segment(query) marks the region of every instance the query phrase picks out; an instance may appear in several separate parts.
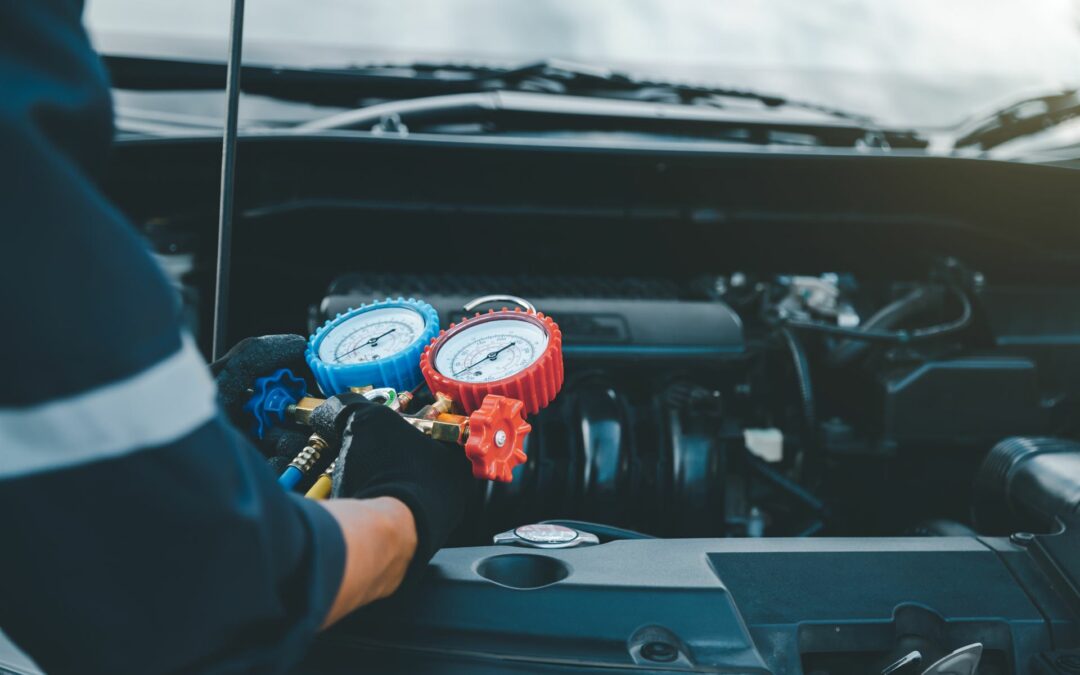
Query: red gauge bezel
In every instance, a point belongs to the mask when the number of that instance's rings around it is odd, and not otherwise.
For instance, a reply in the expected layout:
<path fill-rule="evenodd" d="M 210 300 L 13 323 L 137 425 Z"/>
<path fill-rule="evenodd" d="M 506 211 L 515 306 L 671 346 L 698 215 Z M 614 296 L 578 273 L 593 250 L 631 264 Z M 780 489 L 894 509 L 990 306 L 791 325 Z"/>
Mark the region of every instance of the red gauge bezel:
<path fill-rule="evenodd" d="M 562 335 L 556 323 L 543 313 L 504 309 L 497 311 L 492 310 L 469 317 L 440 332 L 425 349 L 421 358 L 421 370 L 432 393 L 442 393 L 451 397 L 467 415 L 481 407 L 486 396 L 492 394 L 518 399 L 524 403 L 527 414 L 535 414 L 554 399 L 563 383 Z M 547 333 L 548 341 L 544 350 L 536 360 L 520 372 L 502 379 L 484 383 L 472 383 L 454 379 L 438 371 L 434 364 L 435 356 L 450 338 L 475 326 L 495 320 L 510 320 L 529 321 L 539 326 Z"/>

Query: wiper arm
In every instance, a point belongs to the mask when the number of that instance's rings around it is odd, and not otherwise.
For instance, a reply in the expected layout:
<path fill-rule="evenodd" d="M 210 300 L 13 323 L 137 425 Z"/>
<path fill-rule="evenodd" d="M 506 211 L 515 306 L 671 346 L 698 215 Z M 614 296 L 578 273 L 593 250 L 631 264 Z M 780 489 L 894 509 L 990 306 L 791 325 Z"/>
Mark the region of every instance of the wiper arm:
<path fill-rule="evenodd" d="M 789 100 L 780 96 L 748 90 L 640 78 L 604 68 L 553 59 L 547 59 L 509 67 L 467 63 L 416 62 L 407 64 L 377 63 L 336 68 L 297 68 L 245 65 L 243 71 L 243 90 L 250 94 L 261 94 L 299 102 L 355 108 L 361 100 L 396 99 L 503 90 L 617 98 L 672 104 L 708 104 L 722 108 L 724 99 L 755 100 L 767 108 L 796 107 L 868 125 L 872 123 L 869 118 L 821 105 Z M 113 55 L 106 55 L 104 59 L 116 88 L 142 90 L 216 89 L 224 87 L 225 69 L 224 64 Z"/>
<path fill-rule="evenodd" d="M 835 147 L 853 147 L 881 142 L 878 130 L 851 121 L 797 111 L 776 110 L 767 114 L 708 107 L 500 90 L 490 92 L 458 94 L 394 101 L 336 114 L 294 127 L 296 133 L 356 130 L 375 130 L 380 132 L 406 134 L 412 131 L 467 125 L 492 131 L 523 130 L 578 130 L 667 134 L 689 134 L 701 137 L 738 138 L 747 143 L 769 143 L 773 133 L 788 133 L 813 136 L 819 145 Z"/>
<path fill-rule="evenodd" d="M 505 68 L 479 65 L 444 63 L 417 63 L 397 67 L 378 64 L 352 67 L 353 72 L 371 75 L 396 71 L 400 74 L 411 73 L 413 77 L 461 88 L 472 87 L 471 91 L 508 90 L 527 91 L 578 96 L 603 96 L 661 103 L 681 104 L 708 103 L 719 105 L 722 99 L 739 99 L 756 101 L 769 108 L 797 107 L 869 125 L 870 118 L 827 106 L 792 100 L 776 95 L 749 90 L 638 77 L 603 67 L 556 59 L 544 59 Z"/>
<path fill-rule="evenodd" d="M 1004 108 L 994 113 L 990 117 L 968 124 L 961 128 L 954 143 L 954 148 L 968 148 L 973 147 L 983 150 L 988 150 L 1015 139 L 1031 135 L 1058 125 L 1071 119 L 1080 118 L 1080 90 L 1070 90 L 1065 92 L 1027 99 Z"/>
<path fill-rule="evenodd" d="M 351 108 L 373 99 L 396 99 L 474 91 L 473 81 L 442 77 L 417 77 L 412 70 L 395 67 L 355 69 L 297 68 L 255 65 L 244 65 L 242 71 L 242 91 L 246 94 L 264 95 L 284 100 L 317 105 Z M 222 63 L 114 55 L 103 55 L 114 88 L 144 91 L 219 90 L 224 88 L 226 68 Z"/>

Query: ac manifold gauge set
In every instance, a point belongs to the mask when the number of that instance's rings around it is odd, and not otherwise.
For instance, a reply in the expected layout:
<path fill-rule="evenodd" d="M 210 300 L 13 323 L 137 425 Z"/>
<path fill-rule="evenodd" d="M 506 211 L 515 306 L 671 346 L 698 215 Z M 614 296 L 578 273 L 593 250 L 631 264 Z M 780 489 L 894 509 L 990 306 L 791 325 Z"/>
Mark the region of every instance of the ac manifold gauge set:
<path fill-rule="evenodd" d="M 516 305 L 473 315 L 442 330 L 436 309 L 416 299 L 387 299 L 351 309 L 328 321 L 311 336 L 304 356 L 322 397 L 309 394 L 307 380 L 285 368 L 256 381 L 245 409 L 251 414 L 255 434 L 261 438 L 274 427 L 310 427 L 312 414 L 330 397 L 354 393 L 392 409 L 417 430 L 437 440 L 462 447 L 476 478 L 510 483 L 514 468 L 525 461 L 524 440 L 532 428 L 525 419 L 551 404 L 563 384 L 562 335 L 556 323 L 523 299 L 512 296 L 484 296 L 464 305 L 466 313 L 497 302 Z M 282 473 L 278 481 L 289 490 L 295 489 L 325 458 L 331 444 L 314 432 L 306 445 Z M 311 498 L 325 498 L 331 493 L 333 462 L 306 492 Z M 429 402 L 413 410 L 422 397 Z"/>

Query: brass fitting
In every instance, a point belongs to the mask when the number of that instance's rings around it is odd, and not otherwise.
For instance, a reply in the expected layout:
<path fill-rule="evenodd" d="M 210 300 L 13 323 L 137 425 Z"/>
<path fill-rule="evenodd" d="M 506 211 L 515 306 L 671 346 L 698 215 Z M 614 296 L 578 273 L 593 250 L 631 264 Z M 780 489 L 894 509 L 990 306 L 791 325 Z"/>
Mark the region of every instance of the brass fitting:
<path fill-rule="evenodd" d="M 413 397 L 412 393 L 407 391 L 397 392 L 397 395 L 393 409 L 398 412 L 404 412 L 412 401 Z"/>
<path fill-rule="evenodd" d="M 468 436 L 468 418 L 460 415 L 448 414 L 442 414 L 437 417 L 432 426 L 431 437 L 435 440 L 464 444 Z"/>
<path fill-rule="evenodd" d="M 459 415 L 447 414 L 440 414 L 434 419 L 412 416 L 403 416 L 402 418 L 416 429 L 436 440 L 462 444 L 468 439 L 468 418 Z"/>
<path fill-rule="evenodd" d="M 310 397 L 305 397 L 300 399 L 297 403 L 288 407 L 287 412 L 297 424 L 310 425 L 310 419 L 312 414 L 317 407 L 325 402 L 325 399 Z"/>
<path fill-rule="evenodd" d="M 330 464 L 323 473 L 322 475 L 330 477 L 333 475 L 334 470 L 336 466 L 336 459 L 330 463 Z"/>
<path fill-rule="evenodd" d="M 413 415 L 402 414 L 402 418 L 419 430 L 435 439 L 462 444 L 467 440 L 468 432 L 467 418 L 459 415 L 450 414 L 454 402 L 449 396 L 440 393 L 435 395 L 435 402 L 422 408 Z M 304 397 L 288 408 L 287 413 L 296 422 L 303 425 L 309 425 L 314 410 L 324 403 L 325 399 L 313 397 Z M 392 408 L 399 413 L 406 408 L 413 399 L 411 392 L 398 392 Z M 318 451 L 326 450 L 326 443 L 319 436 L 313 434 L 312 439 L 316 439 L 322 444 Z M 351 389 L 356 393 L 371 391 L 373 387 L 360 387 Z M 306 470 L 298 465 L 301 470 Z"/>
<path fill-rule="evenodd" d="M 451 412 L 453 405 L 452 399 L 447 395 L 440 393 L 435 393 L 435 402 L 429 405 L 425 406 L 415 413 L 414 417 L 423 419 L 434 420 L 440 415 L 447 414 Z"/>
<path fill-rule="evenodd" d="M 320 458 L 322 452 L 328 448 L 328 445 L 324 439 L 317 434 L 312 434 L 308 440 L 308 445 L 291 461 L 289 466 L 295 467 L 305 474 L 309 473 Z"/>

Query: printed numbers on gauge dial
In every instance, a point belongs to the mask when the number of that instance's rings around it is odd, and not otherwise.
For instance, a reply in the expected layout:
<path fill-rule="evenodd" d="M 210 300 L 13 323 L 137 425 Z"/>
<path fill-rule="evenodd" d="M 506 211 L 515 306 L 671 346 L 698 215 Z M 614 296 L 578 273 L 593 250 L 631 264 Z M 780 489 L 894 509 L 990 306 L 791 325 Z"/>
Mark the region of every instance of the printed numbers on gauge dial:
<path fill-rule="evenodd" d="M 443 375 L 458 381 L 477 383 L 492 382 L 510 377 L 532 365 L 543 353 L 548 343 L 548 334 L 539 324 L 523 319 L 498 319 L 485 321 L 449 337 L 435 355 L 435 368 Z"/>
<path fill-rule="evenodd" d="M 412 309 L 401 307 L 389 307 L 361 313 L 335 327 L 322 341 L 318 350 L 318 357 L 326 363 L 347 364 L 366 363 L 389 357 L 411 345 L 423 332 L 425 325 L 424 317 Z"/>

